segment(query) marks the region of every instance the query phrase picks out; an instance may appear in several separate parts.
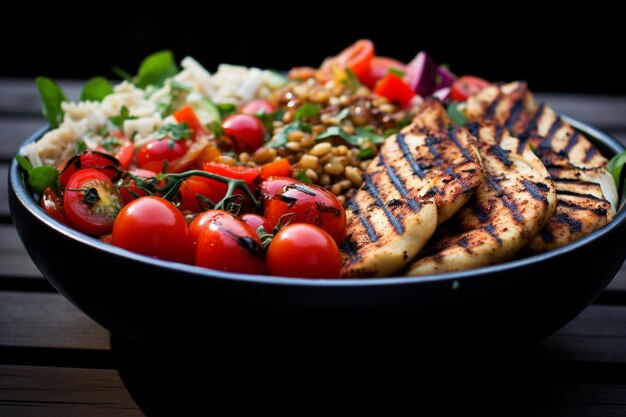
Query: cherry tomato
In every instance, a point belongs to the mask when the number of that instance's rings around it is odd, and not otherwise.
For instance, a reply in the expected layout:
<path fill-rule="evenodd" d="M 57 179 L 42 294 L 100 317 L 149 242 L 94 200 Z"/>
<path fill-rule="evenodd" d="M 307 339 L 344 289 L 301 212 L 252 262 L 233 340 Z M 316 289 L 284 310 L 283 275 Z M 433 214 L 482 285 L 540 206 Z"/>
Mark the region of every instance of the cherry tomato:
<path fill-rule="evenodd" d="M 247 114 L 234 114 L 227 117 L 222 123 L 222 127 L 226 135 L 232 138 L 238 148 L 243 151 L 249 152 L 253 152 L 264 144 L 265 133 L 265 129 L 262 122 L 255 116 Z"/>
<path fill-rule="evenodd" d="M 241 216 L 242 220 L 252 227 L 252 229 L 256 231 L 262 225 L 266 232 L 270 233 L 271 229 L 269 228 L 269 224 L 267 219 L 259 215 L 251 213 L 248 213 Z"/>
<path fill-rule="evenodd" d="M 454 81 L 451 88 L 451 96 L 452 100 L 461 102 L 466 100 L 472 95 L 478 92 L 491 84 L 488 81 L 478 77 L 474 76 L 466 75 Z"/>
<path fill-rule="evenodd" d="M 163 172 L 164 165 L 164 161 L 167 161 L 168 165 L 174 161 L 184 156 L 188 150 L 188 146 L 184 140 L 173 141 L 167 137 L 155 140 L 154 140 L 147 143 L 138 151 L 137 158 L 138 167 L 157 172 Z"/>
<path fill-rule="evenodd" d="M 74 173 L 82 169 L 91 168 L 98 170 L 114 181 L 120 178 L 120 162 L 114 157 L 106 153 L 90 150 L 86 150 L 83 152 L 73 156 L 64 163 L 59 166 L 59 178 L 61 185 L 65 186 Z"/>
<path fill-rule="evenodd" d="M 377 81 L 383 78 L 388 74 L 390 69 L 394 69 L 402 72 L 406 72 L 406 64 L 391 58 L 379 56 L 375 56 L 372 60 L 369 69 L 359 80 L 370 89 L 374 88 Z"/>
<path fill-rule="evenodd" d="M 186 123 L 188 127 L 194 134 L 194 138 L 199 135 L 206 135 L 207 131 L 206 130 L 198 118 L 194 110 L 191 105 L 187 104 L 172 114 L 178 123 Z"/>
<path fill-rule="evenodd" d="M 264 180 L 269 178 L 278 176 L 283 177 L 287 177 L 292 174 L 292 170 L 290 162 L 287 158 L 282 158 L 275 161 L 262 165 L 260 169 L 260 177 Z"/>
<path fill-rule="evenodd" d="M 150 194 L 145 190 L 139 188 L 135 180 L 128 178 L 123 181 L 121 185 L 118 185 L 118 190 L 125 204 L 127 204 L 139 197 L 147 196 Z M 131 170 L 130 172 L 133 176 L 141 178 L 151 178 L 156 176 L 156 173 L 152 171 L 136 168 L 138 169 Z"/>
<path fill-rule="evenodd" d="M 68 181 L 65 189 L 63 205 L 68 219 L 77 230 L 90 235 L 101 235 L 111 231 L 115 219 L 123 205 L 123 200 L 109 177 L 96 169 L 87 168 L 77 171 Z"/>
<path fill-rule="evenodd" d="M 204 163 L 202 167 L 204 171 L 230 178 L 243 180 L 248 185 L 252 184 L 259 175 L 259 169 L 257 168 L 225 164 L 213 162 Z M 208 181 L 214 181 L 213 179 Z"/>
<path fill-rule="evenodd" d="M 263 201 L 264 205 L 264 209 L 266 209 L 272 197 L 286 185 L 300 183 L 299 181 L 291 177 L 271 177 L 263 181 L 262 181 L 258 188 L 260 193 L 260 197 Z"/>
<path fill-rule="evenodd" d="M 184 216 L 172 203 L 159 197 L 149 196 L 134 200 L 123 208 L 113 223 L 112 243 L 116 246 L 138 253 L 166 260 L 181 262 L 190 262 L 193 257 L 190 244 L 187 239 L 187 227 Z"/>
<path fill-rule="evenodd" d="M 368 40 L 358 40 L 334 57 L 328 58 L 323 62 L 317 75 L 318 79 L 323 82 L 329 81 L 333 78 L 335 69 L 343 70 L 347 68 L 356 75 L 359 79 L 365 75 L 369 70 L 374 54 L 374 45 L 372 41 Z"/>
<path fill-rule="evenodd" d="M 192 247 L 194 259 L 195 261 L 195 253 L 198 241 L 201 233 L 205 228 L 209 227 L 208 225 L 217 214 L 222 212 L 218 210 L 210 210 L 202 213 L 197 216 L 189 225 L 187 231 L 187 237 L 189 242 Z"/>
<path fill-rule="evenodd" d="M 119 162 L 123 169 L 127 169 L 130 164 L 131 163 L 134 151 L 134 145 L 123 132 L 117 131 L 110 134 L 108 137 L 104 139 L 103 144 L 97 145 L 97 150 L 103 153 L 107 153 L 115 157 Z"/>
<path fill-rule="evenodd" d="M 384 97 L 391 101 L 396 103 L 403 107 L 408 106 L 415 95 L 415 93 L 407 83 L 395 74 L 389 72 L 385 77 L 378 81 L 373 91 L 376 94 Z"/>
<path fill-rule="evenodd" d="M 212 181 L 199 176 L 193 176 L 184 180 L 179 190 L 182 207 L 195 213 L 203 212 L 210 208 L 205 199 L 209 200 L 214 204 L 218 203 L 226 194 L 226 185 L 216 181 Z M 218 183 L 217 187 L 213 182 Z"/>
<path fill-rule="evenodd" d="M 241 108 L 241 113 L 249 115 L 255 115 L 260 113 L 269 114 L 274 111 L 274 107 L 269 101 L 265 100 L 258 99 L 254 99 L 244 104 Z"/>
<path fill-rule="evenodd" d="M 268 220 L 271 228 L 275 228 L 282 216 L 292 214 L 291 223 L 308 223 L 319 227 L 326 231 L 339 244 L 344 240 L 346 233 L 346 215 L 342 204 L 331 192 L 320 186 L 310 184 L 298 183 L 286 185 L 272 197 L 265 212 L 265 216 Z"/>
<path fill-rule="evenodd" d="M 312 67 L 308 67 L 304 66 L 305 67 L 295 67 L 291 68 L 288 74 L 288 78 L 291 80 L 306 80 L 315 77 L 316 73 L 316 69 Z"/>
<path fill-rule="evenodd" d="M 213 215 L 206 215 L 205 223 L 200 231 L 196 251 L 196 265 L 209 268 L 232 272 L 256 274 L 264 274 L 266 270 L 262 244 L 252 227 L 236 217 L 226 212 L 218 211 L 212 211 Z"/>
<path fill-rule="evenodd" d="M 323 230 L 313 225 L 301 223 L 295 223 L 281 229 L 274 237 L 268 248 L 267 255 L 267 265 L 271 275 L 307 278 L 339 278 L 341 263 L 340 253 L 337 245 L 331 236 Z"/>
<path fill-rule="evenodd" d="M 41 203 L 42 208 L 52 217 L 56 220 L 64 224 L 69 224 L 63 205 L 63 199 L 57 195 L 57 194 L 51 187 L 46 187 L 43 192 Z"/>

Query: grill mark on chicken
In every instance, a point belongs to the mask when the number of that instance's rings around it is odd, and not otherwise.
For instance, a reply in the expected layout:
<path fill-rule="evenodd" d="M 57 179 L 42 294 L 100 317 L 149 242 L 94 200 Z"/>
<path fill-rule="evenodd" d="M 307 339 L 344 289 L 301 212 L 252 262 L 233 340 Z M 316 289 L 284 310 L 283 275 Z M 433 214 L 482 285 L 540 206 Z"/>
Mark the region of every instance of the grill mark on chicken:
<path fill-rule="evenodd" d="M 503 96 L 501 92 L 499 90 L 498 94 L 485 110 L 485 111 L 484 115 L 485 119 L 489 120 L 493 119 L 497 107 L 500 101 Z"/>
<path fill-rule="evenodd" d="M 555 134 L 562 126 L 562 120 L 558 115 L 552 124 L 543 140 L 539 145 L 539 149 L 552 149 L 552 140 Z"/>
<path fill-rule="evenodd" d="M 554 177 L 552 181 L 556 183 L 573 184 L 577 184 L 587 186 L 596 186 L 599 184 L 598 183 L 590 181 L 586 181 L 574 178 L 564 178 Z"/>
<path fill-rule="evenodd" d="M 536 200 L 543 202 L 547 204 L 548 203 L 545 198 L 545 194 L 549 188 L 546 184 L 540 183 L 534 183 L 526 179 L 522 179 L 522 183 L 526 189 L 532 196 Z"/>
<path fill-rule="evenodd" d="M 556 213 L 554 216 L 554 220 L 558 222 L 566 224 L 572 233 L 580 233 L 582 230 L 582 222 L 572 219 L 565 213 Z"/>
<path fill-rule="evenodd" d="M 382 152 L 379 152 L 379 165 L 385 167 L 387 175 L 391 181 L 402 197 L 406 199 L 407 203 L 412 210 L 415 211 L 419 210 L 419 204 L 413 198 L 408 195 L 408 192 L 402 179 L 400 179 L 396 173 L 394 168 L 390 165 L 385 162 L 384 157 Z"/>
<path fill-rule="evenodd" d="M 557 195 L 564 195 L 589 199 L 594 201 L 599 202 L 610 204 L 608 200 L 601 198 L 595 196 L 591 194 L 585 194 L 567 190 L 558 189 L 557 191 Z"/>
<path fill-rule="evenodd" d="M 513 105 L 511 109 L 508 117 L 505 123 L 505 128 L 510 131 L 518 120 L 523 110 L 523 99 L 518 99 Z M 499 138 L 501 135 L 496 136 Z"/>
<path fill-rule="evenodd" d="M 575 131 L 570 137 L 566 146 L 562 151 L 565 157 L 566 156 L 578 142 L 579 138 L 579 132 Z"/>
<path fill-rule="evenodd" d="M 368 191 L 370 195 L 374 198 L 376 205 L 382 209 L 390 223 L 392 224 L 396 232 L 401 235 L 404 233 L 404 228 L 400 221 L 399 221 L 389 209 L 389 208 L 382 199 L 378 190 L 369 173 L 365 173 L 364 178 L 364 185 L 363 190 Z"/>
<path fill-rule="evenodd" d="M 439 167 L 442 165 L 443 161 L 440 160 L 441 156 L 437 149 L 434 145 L 435 145 L 441 142 L 441 139 L 434 137 L 430 136 L 426 138 L 425 143 L 427 147 L 433 156 L 433 157 L 435 161 L 435 165 Z"/>
<path fill-rule="evenodd" d="M 497 243 L 501 246 L 503 242 L 502 241 L 502 240 L 498 235 L 495 230 L 493 225 L 489 224 L 487 226 L 486 224 L 483 228 L 489 235 L 495 239 Z"/>
<path fill-rule="evenodd" d="M 471 206 L 473 214 L 476 216 L 481 223 L 484 223 L 489 221 L 489 217 L 487 213 L 483 210 L 481 206 L 475 204 Z"/>
<path fill-rule="evenodd" d="M 558 206 L 578 211 L 590 211 L 594 214 L 600 216 L 606 216 L 608 212 L 605 208 L 589 208 L 581 206 L 575 203 L 567 201 L 560 199 L 556 202 Z"/>
<path fill-rule="evenodd" d="M 494 145 L 489 148 L 489 152 L 491 153 L 499 159 L 506 167 L 510 167 L 513 163 L 508 157 L 509 151 L 504 150 L 503 148 L 498 145 Z"/>
<path fill-rule="evenodd" d="M 591 145 L 587 150 L 585 154 L 585 156 L 583 162 L 588 163 L 595 154 L 597 152 L 597 148 L 593 145 Z"/>
<path fill-rule="evenodd" d="M 517 205 L 513 202 L 508 199 L 508 194 L 504 192 L 497 182 L 497 180 L 493 177 L 490 176 L 485 178 L 485 180 L 492 189 L 497 192 L 499 197 L 501 198 L 503 203 L 511 213 L 514 219 L 519 223 L 523 223 L 523 219 L 519 212 Z"/>
<path fill-rule="evenodd" d="M 359 255 L 356 244 L 352 239 L 352 233 L 349 233 L 345 240 L 339 245 L 340 250 L 347 254 L 349 258 L 353 261 L 359 259 Z"/>
<path fill-rule="evenodd" d="M 473 190 L 469 188 L 465 181 L 464 180 L 455 170 L 456 166 L 452 165 L 449 165 L 444 171 L 444 173 L 451 176 L 458 181 L 461 186 L 462 192 L 467 193 L 471 191 L 473 192 Z"/>
<path fill-rule="evenodd" d="M 461 153 L 467 160 L 471 161 L 475 160 L 473 158 L 468 151 L 464 146 L 462 146 L 457 137 L 456 132 L 456 128 L 452 127 L 448 129 L 448 136 L 459 150 Z"/>
<path fill-rule="evenodd" d="M 425 176 L 425 173 L 415 159 L 408 146 L 404 138 L 405 135 L 402 133 L 398 133 L 396 136 L 396 140 L 399 147 L 404 157 L 409 163 L 412 169 L 414 174 L 419 176 L 423 180 Z"/>
<path fill-rule="evenodd" d="M 357 217 L 365 229 L 368 236 L 371 242 L 378 242 L 378 236 L 374 228 L 367 218 L 361 213 L 360 209 L 357 204 L 352 200 L 348 200 L 347 208 L 353 212 Z"/>
<path fill-rule="evenodd" d="M 525 129 L 522 133 L 523 136 L 527 137 L 531 135 L 537 128 L 537 124 L 540 119 L 543 115 L 545 110 L 545 103 L 541 103 Z"/>

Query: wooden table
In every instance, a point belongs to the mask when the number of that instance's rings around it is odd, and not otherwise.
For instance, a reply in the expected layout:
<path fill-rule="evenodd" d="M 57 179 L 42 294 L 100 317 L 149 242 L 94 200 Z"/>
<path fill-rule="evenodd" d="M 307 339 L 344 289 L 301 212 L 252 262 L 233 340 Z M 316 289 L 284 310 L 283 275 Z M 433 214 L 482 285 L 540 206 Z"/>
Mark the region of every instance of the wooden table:
<path fill-rule="evenodd" d="M 118 371 L 121 362 L 111 345 L 109 333 L 70 304 L 45 281 L 26 253 L 13 227 L 7 199 L 7 175 L 8 165 L 20 142 L 43 124 L 38 98 L 32 80 L 4 80 L 0 81 L 0 416 L 138 416 L 160 414 L 145 403 L 151 397 L 124 383 Z M 568 325 L 530 351 L 516 352 L 514 358 L 500 352 L 508 378 L 502 372 L 491 374 L 504 379 L 487 387 L 501 398 L 504 391 L 517 393 L 504 399 L 516 402 L 515 408 L 502 415 L 626 415 L 626 268 L 623 267 L 612 283 L 596 302 Z M 626 97 L 586 96 L 554 94 L 539 95 L 558 110 L 607 130 L 626 143 Z M 62 82 L 70 97 L 77 97 L 79 85 L 75 82 Z M 468 392 L 466 387 L 457 392 L 449 391 L 459 387 L 452 383 L 444 386 L 444 391 L 455 397 L 461 392 Z M 518 375 L 529 379 L 529 385 L 520 385 Z M 513 382 L 514 390 L 497 389 Z M 452 373 L 447 382 L 458 380 Z"/>

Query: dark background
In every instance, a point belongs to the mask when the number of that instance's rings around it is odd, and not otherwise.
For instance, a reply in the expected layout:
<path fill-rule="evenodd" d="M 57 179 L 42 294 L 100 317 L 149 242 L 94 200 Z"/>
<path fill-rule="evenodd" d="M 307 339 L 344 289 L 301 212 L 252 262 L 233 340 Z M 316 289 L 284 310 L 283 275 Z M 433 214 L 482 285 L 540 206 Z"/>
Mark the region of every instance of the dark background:
<path fill-rule="evenodd" d="M 483 10 L 469 4 L 462 10 L 442 1 L 428 9 L 419 4 L 413 4 L 417 12 L 406 11 L 400 4 L 379 5 L 381 10 L 367 9 L 360 5 L 342 10 L 327 2 L 291 5 L 286 9 L 269 3 L 256 13 L 243 13 L 248 7 L 243 5 L 215 8 L 208 3 L 204 8 L 187 3 L 179 5 L 168 3 L 166 10 L 153 5 L 135 9 L 116 3 L 110 16 L 99 9 L 77 16 L 75 11 L 39 10 L 37 16 L 18 21 L 19 31 L 11 27 L 12 19 L 9 15 L 0 30 L 4 40 L 3 50 L 11 65 L 0 65 L 0 77 L 30 77 L 45 75 L 57 78 L 86 78 L 96 75 L 113 76 L 109 69 L 115 65 L 134 73 L 141 59 L 151 52 L 168 48 L 174 50 L 177 60 L 191 54 L 211 71 L 221 62 L 284 70 L 297 65 L 317 66 L 328 55 L 335 54 L 358 38 L 373 39 L 378 54 L 408 61 L 420 50 L 425 49 L 440 63 L 448 63 L 456 74 L 476 74 L 493 81 L 526 79 L 533 90 L 614 94 L 626 94 L 623 65 L 618 64 L 626 50 L 620 12 L 597 6 L 574 7 L 545 14 L 545 7 L 535 9 L 527 5 L 509 3 L 506 11 Z"/>

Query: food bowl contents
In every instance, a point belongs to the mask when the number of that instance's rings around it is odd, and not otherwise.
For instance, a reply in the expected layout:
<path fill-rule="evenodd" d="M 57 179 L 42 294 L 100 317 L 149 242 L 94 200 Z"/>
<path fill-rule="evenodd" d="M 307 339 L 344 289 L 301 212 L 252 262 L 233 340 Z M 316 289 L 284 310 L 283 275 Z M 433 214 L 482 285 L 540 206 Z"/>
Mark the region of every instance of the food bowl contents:
<path fill-rule="evenodd" d="M 375 54 L 373 42 L 360 40 L 315 68 L 293 67 L 286 76 L 272 71 L 221 64 L 213 75 L 189 56 L 178 67 L 170 51 L 157 52 L 143 61 L 135 77 L 120 71 L 126 80 L 113 87 L 101 76 L 88 81 L 78 102 L 71 102 L 53 81 L 40 76 L 37 80 L 50 130 L 39 140 L 23 146 L 17 158 L 33 195 L 53 219 L 110 244 L 151 257 L 232 272 L 311 278 L 414 276 L 476 268 L 563 246 L 608 224 L 614 218 L 618 202 L 617 190 L 624 154 L 609 162 L 592 143 L 544 104 L 536 104 L 525 83 L 494 84 L 474 76 L 456 77 L 446 66 L 439 66 L 423 51 L 407 64 Z"/>

